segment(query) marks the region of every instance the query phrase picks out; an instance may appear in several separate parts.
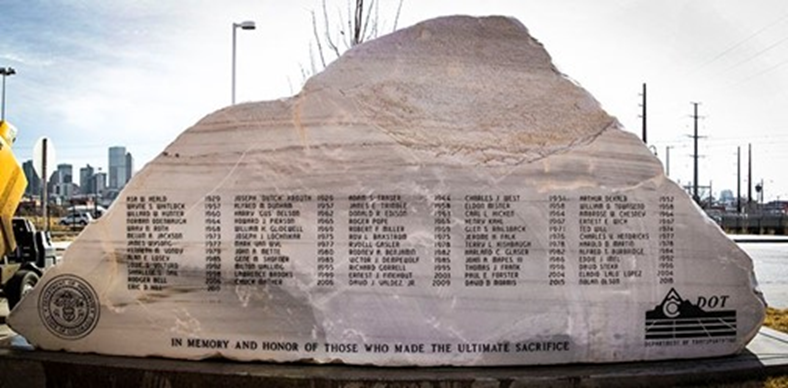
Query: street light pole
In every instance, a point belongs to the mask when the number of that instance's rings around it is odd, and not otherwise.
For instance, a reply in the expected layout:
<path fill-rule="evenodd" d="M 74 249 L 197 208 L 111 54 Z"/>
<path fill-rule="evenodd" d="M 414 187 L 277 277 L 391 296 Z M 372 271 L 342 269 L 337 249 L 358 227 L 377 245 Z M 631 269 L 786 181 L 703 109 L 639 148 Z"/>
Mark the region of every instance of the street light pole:
<path fill-rule="evenodd" d="M 2 75 L 2 101 L 0 104 L 1 106 L 0 121 L 5 121 L 5 88 L 6 76 L 8 76 L 16 74 L 15 70 L 10 67 L 4 67 L 0 69 L 0 75 Z"/>
<path fill-rule="evenodd" d="M 243 30 L 254 30 L 256 27 L 255 22 L 251 21 L 245 21 L 240 23 L 233 23 L 232 36 L 232 76 L 231 85 L 232 89 L 231 100 L 231 104 L 235 106 L 236 84 L 236 29 L 240 27 Z"/>

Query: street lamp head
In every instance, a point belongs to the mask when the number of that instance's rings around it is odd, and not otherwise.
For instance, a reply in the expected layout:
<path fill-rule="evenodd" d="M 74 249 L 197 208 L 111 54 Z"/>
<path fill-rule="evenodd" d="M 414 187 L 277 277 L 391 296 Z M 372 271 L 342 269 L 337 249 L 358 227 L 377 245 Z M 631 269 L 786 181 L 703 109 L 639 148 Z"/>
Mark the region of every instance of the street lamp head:
<path fill-rule="evenodd" d="M 243 21 L 245 22 L 238 23 L 234 23 L 234 27 L 239 27 L 244 30 L 255 30 L 256 26 L 254 21 Z"/>
<path fill-rule="evenodd" d="M 13 68 L 9 67 L 3 67 L 5 68 L 0 68 L 0 75 L 4 76 L 8 76 L 16 74 L 15 70 Z"/>

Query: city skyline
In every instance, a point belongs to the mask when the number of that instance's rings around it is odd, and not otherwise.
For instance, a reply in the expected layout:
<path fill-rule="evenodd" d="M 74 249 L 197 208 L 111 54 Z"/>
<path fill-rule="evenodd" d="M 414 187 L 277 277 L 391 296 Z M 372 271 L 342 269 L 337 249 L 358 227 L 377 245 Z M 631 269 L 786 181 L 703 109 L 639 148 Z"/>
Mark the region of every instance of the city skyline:
<path fill-rule="evenodd" d="M 87 163 L 83 166 L 77 166 L 79 174 L 74 173 L 75 164 L 64 162 L 57 163 L 55 171 L 52 171 L 47 180 L 50 195 L 66 199 L 82 195 L 101 195 L 102 197 L 111 192 L 115 194 L 119 193 L 131 179 L 136 172 L 133 165 L 133 155 L 126 151 L 126 146 L 113 146 L 108 148 L 107 166 L 112 166 L 105 169 Z M 28 185 L 25 191 L 25 195 L 31 197 L 37 197 L 41 195 L 41 189 L 42 179 L 34 169 L 32 158 L 22 162 L 23 171 L 28 181 Z M 120 166 L 114 165 L 121 162 Z"/>

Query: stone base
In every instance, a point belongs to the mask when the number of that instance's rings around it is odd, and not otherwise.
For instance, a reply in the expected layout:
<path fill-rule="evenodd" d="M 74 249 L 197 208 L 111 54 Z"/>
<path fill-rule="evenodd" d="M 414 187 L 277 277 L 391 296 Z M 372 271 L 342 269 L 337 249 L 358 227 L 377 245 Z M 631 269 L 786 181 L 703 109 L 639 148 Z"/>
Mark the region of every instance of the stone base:
<path fill-rule="evenodd" d="M 255 364 L 230 362 L 221 360 L 196 362 L 162 359 L 114 357 L 25 350 L 19 346 L 0 349 L 0 387 L 20 387 L 31 388 L 60 386 L 69 387 L 197 387 L 230 386 L 236 388 L 268 386 L 307 387 L 326 387 L 345 386 L 362 387 L 403 386 L 514 387 L 526 386 L 575 387 L 604 387 L 700 385 L 735 382 L 788 374 L 788 335 L 764 327 L 742 354 L 729 357 L 682 361 L 539 367 L 465 368 L 387 368 L 334 365 L 276 364 Z"/>

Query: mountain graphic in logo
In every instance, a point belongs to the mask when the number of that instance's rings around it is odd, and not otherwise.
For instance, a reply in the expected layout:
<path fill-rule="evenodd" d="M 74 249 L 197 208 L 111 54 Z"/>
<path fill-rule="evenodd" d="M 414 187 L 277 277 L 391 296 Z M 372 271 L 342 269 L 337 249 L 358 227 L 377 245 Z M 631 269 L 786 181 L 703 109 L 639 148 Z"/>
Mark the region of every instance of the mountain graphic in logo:
<path fill-rule="evenodd" d="M 708 312 L 686 300 L 682 299 L 675 289 L 671 289 L 660 304 L 652 310 L 646 312 L 645 340 L 703 338 L 736 336 L 736 310 L 714 311 Z"/>

